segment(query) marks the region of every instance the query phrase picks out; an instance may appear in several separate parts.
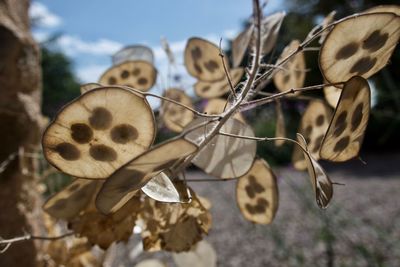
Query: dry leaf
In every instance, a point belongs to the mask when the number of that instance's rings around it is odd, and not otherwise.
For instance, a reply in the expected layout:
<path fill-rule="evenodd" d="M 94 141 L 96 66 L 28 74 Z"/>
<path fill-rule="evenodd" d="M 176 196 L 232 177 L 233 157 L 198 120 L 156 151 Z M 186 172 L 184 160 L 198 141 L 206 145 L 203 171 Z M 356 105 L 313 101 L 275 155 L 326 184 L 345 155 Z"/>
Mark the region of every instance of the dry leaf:
<path fill-rule="evenodd" d="M 115 87 L 102 87 L 90 91 L 84 94 L 64 107 L 45 131 L 42 141 L 44 155 L 51 164 L 63 172 L 75 177 L 95 179 L 105 179 L 118 168 L 149 148 L 155 137 L 155 126 L 154 115 L 147 101 L 143 96 L 126 89 Z"/>
<path fill-rule="evenodd" d="M 184 63 L 189 74 L 201 81 L 211 82 L 221 80 L 225 78 L 225 74 L 221 58 L 219 55 L 219 48 L 214 44 L 204 39 L 194 37 L 189 39 L 185 48 L 184 57 Z M 226 67 L 229 68 L 228 62 L 224 58 Z"/>
<path fill-rule="evenodd" d="M 306 68 L 304 54 L 303 52 L 300 52 L 293 56 L 285 63 L 280 67 L 285 68 L 277 71 L 273 78 L 274 83 L 278 90 L 282 92 L 294 88 L 300 88 L 304 85 L 305 77 L 305 70 Z M 300 40 L 293 40 L 283 51 L 276 64 L 278 64 L 284 59 L 292 53 L 298 48 L 300 44 Z"/>
<path fill-rule="evenodd" d="M 276 110 L 276 125 L 275 136 L 277 137 L 281 137 L 285 138 L 286 136 L 286 132 L 285 121 L 282 109 L 282 105 L 280 101 L 278 100 L 276 100 L 276 106 L 275 104 Z M 274 141 L 275 146 L 279 147 L 283 145 L 285 142 L 285 140 L 279 139 L 278 139 Z"/>
<path fill-rule="evenodd" d="M 260 224 L 270 224 L 274 219 L 279 203 L 279 194 L 276 177 L 268 163 L 261 159 L 257 159 L 248 173 L 242 177 L 239 177 L 236 188 L 236 200 L 243 216 L 249 221 Z"/>
<path fill-rule="evenodd" d="M 230 85 L 226 76 L 220 80 L 215 81 L 211 82 L 203 81 L 199 81 L 194 85 L 195 93 L 200 97 L 209 99 L 219 97 L 224 95 L 231 91 Z M 244 74 L 244 68 L 236 68 L 230 70 L 230 74 L 231 80 L 233 87 L 234 87 L 239 83 L 242 78 Z"/>
<path fill-rule="evenodd" d="M 194 116 L 193 112 L 183 107 L 167 101 L 163 101 L 161 106 L 162 116 L 165 126 L 169 129 L 175 132 L 181 132 L 185 126 L 189 124 L 193 120 Z M 165 91 L 164 96 L 170 99 L 174 100 L 191 108 L 193 108 L 192 100 L 182 89 L 171 88 Z"/>
<path fill-rule="evenodd" d="M 317 161 L 311 154 L 308 150 L 306 141 L 301 134 L 297 134 L 297 139 L 299 143 L 303 148 L 302 150 L 306 162 L 307 168 L 311 181 L 315 194 L 317 204 L 320 208 L 325 209 L 328 205 L 333 195 L 333 186 L 331 181 L 324 170 Z"/>
<path fill-rule="evenodd" d="M 143 91 L 148 91 L 155 84 L 157 76 L 157 71 L 152 64 L 146 61 L 126 61 L 124 62 L 113 66 L 107 70 L 102 75 L 99 80 L 99 83 L 105 85 L 117 85 L 126 86 L 137 89 Z"/>
<path fill-rule="evenodd" d="M 131 45 L 123 48 L 116 52 L 112 57 L 112 59 L 113 65 L 117 65 L 127 61 L 145 61 L 151 63 L 149 64 L 154 64 L 154 56 L 153 52 L 151 48 L 143 45 Z"/>
<path fill-rule="evenodd" d="M 333 28 L 322 45 L 319 58 L 319 63 L 321 71 L 327 81 L 331 83 L 342 82 L 346 81 L 356 75 L 368 78 L 383 68 L 388 62 L 399 40 L 400 34 L 399 26 L 400 24 L 400 17 L 392 13 L 374 13 L 370 14 L 361 14 L 357 16 L 351 16 L 337 24 Z"/>
<path fill-rule="evenodd" d="M 371 102 L 370 89 L 368 83 L 363 77 L 355 76 L 345 83 L 335 112 L 321 146 L 321 158 L 338 162 L 346 161 L 357 156 L 361 147 L 368 121 L 370 112 Z"/>
<path fill-rule="evenodd" d="M 194 144 L 181 138 L 179 139 L 173 139 L 160 144 L 145 152 L 123 166 L 112 174 L 105 182 L 96 199 L 96 205 L 99 210 L 105 214 L 116 211 L 130 199 L 141 188 L 152 178 L 163 171 L 167 170 L 179 163 L 185 158 L 195 152 L 197 148 Z"/>
<path fill-rule="evenodd" d="M 256 152 L 257 145 L 256 141 L 217 134 L 211 140 L 203 149 L 199 151 L 192 161 L 194 165 L 200 168 L 208 174 L 224 179 L 227 179 L 239 177 L 245 174 L 252 166 Z M 254 137 L 254 133 L 250 126 L 246 125 L 235 119 L 229 119 L 219 131 L 230 134 Z M 206 138 L 213 126 L 203 126 L 185 135 L 185 138 L 197 144 Z M 195 120 L 187 126 L 188 129 L 205 121 L 203 117 Z"/>
<path fill-rule="evenodd" d="M 205 106 L 203 111 L 205 114 L 212 115 L 218 115 L 224 112 L 225 111 L 224 109 L 230 107 L 226 100 L 225 100 L 221 98 L 213 98 L 215 99 L 210 99 Z M 239 112 L 232 117 L 243 123 L 246 123 L 244 118 L 242 114 Z"/>
<path fill-rule="evenodd" d="M 43 210 L 53 217 L 59 219 L 69 220 L 79 215 L 80 212 L 86 208 L 89 203 L 92 199 L 96 189 L 97 185 L 97 181 L 93 180 L 80 179 L 76 179 L 69 185 L 64 189 L 54 195 L 47 200 L 43 207 Z"/>
<path fill-rule="evenodd" d="M 186 251 L 190 250 L 192 246 L 202 239 L 204 234 L 207 234 L 211 226 L 211 216 L 209 212 L 201 203 L 192 190 L 192 201 L 189 203 L 182 203 L 168 204 L 155 201 L 149 198 L 145 199 L 143 211 L 140 214 L 143 226 L 142 236 L 144 249 L 150 251 L 164 250 L 176 252 Z"/>
<path fill-rule="evenodd" d="M 319 153 L 323 138 L 329 126 L 329 123 L 331 119 L 332 113 L 331 109 L 323 102 L 318 100 L 312 100 L 309 104 L 304 113 L 301 120 L 300 126 L 298 132 L 303 135 L 310 148 L 310 152 L 312 157 L 317 160 L 320 158 Z M 295 146 L 292 158 L 293 163 L 295 168 L 299 170 L 305 170 L 307 166 L 303 156 L 303 152 L 299 147 Z"/>

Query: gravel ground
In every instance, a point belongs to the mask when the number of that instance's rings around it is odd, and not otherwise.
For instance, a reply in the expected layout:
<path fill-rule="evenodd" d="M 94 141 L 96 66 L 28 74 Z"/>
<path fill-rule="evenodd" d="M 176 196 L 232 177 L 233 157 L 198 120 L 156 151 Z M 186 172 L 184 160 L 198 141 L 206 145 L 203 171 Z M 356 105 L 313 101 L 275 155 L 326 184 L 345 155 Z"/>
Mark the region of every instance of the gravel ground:
<path fill-rule="evenodd" d="M 245 220 L 241 215 L 235 200 L 235 182 L 193 183 L 194 190 L 200 195 L 209 198 L 213 204 L 212 208 L 213 224 L 212 229 L 206 239 L 215 247 L 218 257 L 218 266 L 366 266 L 400 266 L 400 166 L 400 155 L 379 156 L 365 157 L 369 165 L 364 165 L 359 161 L 354 161 L 334 167 L 329 165 L 325 166 L 334 182 L 346 183 L 344 187 L 339 185 L 334 187 L 334 198 L 327 210 L 319 210 L 314 200 L 309 180 L 305 173 L 299 173 L 290 168 L 279 168 L 275 171 L 278 177 L 280 200 L 278 212 L 272 225 L 255 225 Z M 112 266 L 132 266 L 140 260 L 148 258 L 160 258 L 170 267 L 174 266 L 169 253 L 162 252 L 152 253 L 140 253 L 139 241 L 136 236 L 127 246 L 119 245 L 114 248 L 116 254 Z M 192 171 L 189 178 L 205 178 L 204 173 Z"/>

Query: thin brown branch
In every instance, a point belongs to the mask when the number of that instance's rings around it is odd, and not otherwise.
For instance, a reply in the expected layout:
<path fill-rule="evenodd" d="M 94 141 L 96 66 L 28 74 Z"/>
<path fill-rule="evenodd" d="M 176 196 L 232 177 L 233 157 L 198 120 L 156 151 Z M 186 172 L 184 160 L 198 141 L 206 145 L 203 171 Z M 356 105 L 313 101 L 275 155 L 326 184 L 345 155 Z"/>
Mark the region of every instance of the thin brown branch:
<path fill-rule="evenodd" d="M 222 113 L 217 125 L 211 130 L 209 134 L 199 145 L 197 151 L 201 151 L 212 139 L 216 135 L 217 135 L 222 127 L 229 118 L 234 115 L 237 110 L 239 109 L 241 104 L 244 100 L 249 92 L 253 87 L 258 72 L 261 59 L 261 18 L 262 14 L 258 0 L 253 0 L 254 16 L 256 30 L 255 45 L 255 55 L 252 62 L 251 67 L 250 74 L 248 78 L 245 82 L 244 88 L 238 97 L 232 105 L 226 111 Z M 180 172 L 188 166 L 197 153 L 193 153 L 191 156 L 187 157 L 183 163 L 173 172 L 177 173 Z"/>
<path fill-rule="evenodd" d="M 222 44 L 221 46 L 222 40 L 222 38 L 221 37 L 219 44 L 219 55 L 221 58 L 222 63 L 224 70 L 226 78 L 228 82 L 229 86 L 231 92 L 235 98 L 236 100 L 236 93 L 233 85 L 232 80 L 228 71 L 227 68 L 225 61 L 225 56 L 222 50 Z"/>
<path fill-rule="evenodd" d="M 319 90 L 326 86 L 331 86 L 340 85 L 344 83 L 335 83 L 333 84 L 323 84 L 305 87 L 299 88 L 294 88 L 287 90 L 283 92 L 277 93 L 267 97 L 250 101 L 249 101 L 245 103 L 241 104 L 242 111 L 248 110 L 264 104 L 269 103 L 275 100 L 286 96 L 287 95 L 293 94 L 297 92 L 305 92 L 315 90 Z"/>
<path fill-rule="evenodd" d="M 73 232 L 69 232 L 58 236 L 49 237 L 41 236 L 35 236 L 30 234 L 26 234 L 22 236 L 9 239 L 2 239 L 0 236 L 0 245 L 4 246 L 5 247 L 0 250 L 0 253 L 4 253 L 11 245 L 15 243 L 20 242 L 31 240 L 53 241 L 55 240 L 62 239 L 66 237 L 74 235 L 74 233 Z"/>

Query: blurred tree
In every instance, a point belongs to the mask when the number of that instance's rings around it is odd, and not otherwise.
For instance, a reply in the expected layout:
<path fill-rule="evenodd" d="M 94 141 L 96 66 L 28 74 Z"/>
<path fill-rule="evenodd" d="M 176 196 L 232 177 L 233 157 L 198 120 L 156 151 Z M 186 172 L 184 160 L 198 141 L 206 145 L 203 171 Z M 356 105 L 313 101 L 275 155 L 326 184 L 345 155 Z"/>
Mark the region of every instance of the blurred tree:
<path fill-rule="evenodd" d="M 20 236 L 26 231 L 39 236 L 43 230 L 42 210 L 41 209 L 42 200 L 37 183 L 39 178 L 33 174 L 38 170 L 35 159 L 17 151 L 23 150 L 32 153 L 39 151 L 40 143 L 40 135 L 43 124 L 42 117 L 40 113 L 40 101 L 41 77 L 39 48 L 31 36 L 28 14 L 29 0 L 16 1 L 12 0 L 0 0 L 0 133 L 0 192 L 0 237 L 5 239 Z M 36 266 L 40 253 L 42 245 L 31 240 L 10 247 L 6 253 L 0 255 L 0 266 Z M 18 161 L 26 163 L 27 171 L 21 171 Z M 5 247 L 0 246 L 0 250 Z"/>
<path fill-rule="evenodd" d="M 43 94 L 42 111 L 45 116 L 53 117 L 62 106 L 73 99 L 80 95 L 79 82 L 73 73 L 71 60 L 66 55 L 59 51 L 57 49 L 55 45 L 58 36 L 56 36 L 41 44 L 42 60 L 41 60 L 43 80 Z"/>

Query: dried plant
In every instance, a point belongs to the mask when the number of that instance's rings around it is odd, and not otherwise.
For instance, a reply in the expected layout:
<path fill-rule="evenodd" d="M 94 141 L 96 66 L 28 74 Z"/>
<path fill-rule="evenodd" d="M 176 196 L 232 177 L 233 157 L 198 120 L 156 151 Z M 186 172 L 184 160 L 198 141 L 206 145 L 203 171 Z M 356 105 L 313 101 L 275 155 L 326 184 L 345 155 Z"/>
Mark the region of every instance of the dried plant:
<path fill-rule="evenodd" d="M 237 182 L 236 195 L 238 205 L 244 218 L 258 224 L 271 224 L 278 209 L 279 195 L 275 176 L 269 164 L 256 156 L 257 142 L 274 142 L 278 148 L 285 143 L 294 143 L 293 163 L 296 170 L 308 170 L 317 205 L 326 209 L 332 199 L 334 184 L 318 162 L 319 158 L 337 163 L 358 157 L 369 117 L 371 102 L 370 89 L 366 79 L 379 71 L 388 63 L 400 37 L 400 6 L 381 6 L 335 21 L 333 12 L 319 25 L 312 29 L 303 41 L 292 40 L 274 64 L 267 64 L 265 58 L 274 48 L 285 13 L 278 13 L 265 17 L 258 1 L 253 0 L 254 11 L 250 25 L 233 40 L 233 56 L 228 60 L 220 46 L 198 37 L 189 39 L 184 54 L 184 64 L 189 74 L 198 80 L 193 87 L 196 95 L 209 101 L 203 111 L 199 111 L 189 95 L 180 88 L 166 88 L 162 96 L 147 92 L 156 83 L 157 73 L 151 48 L 139 45 L 126 47 L 113 56 L 113 66 L 102 75 L 98 82 L 81 86 L 82 95 L 64 107 L 50 124 L 43 136 L 43 153 L 48 162 L 60 171 L 76 178 L 72 183 L 45 203 L 44 210 L 54 218 L 67 221 L 74 235 L 87 238 L 90 244 L 96 244 L 105 249 L 113 242 L 124 241 L 129 238 L 135 225 L 141 227 L 144 248 L 148 250 L 189 251 L 211 228 L 210 202 L 196 194 L 187 183 L 203 181 L 210 182 L 233 180 Z M 275 137 L 257 137 L 241 112 L 251 109 L 262 108 L 269 103 L 276 106 L 277 125 Z M 296 140 L 286 137 L 285 120 L 281 101 L 286 98 L 306 99 L 309 103 L 301 119 Z M 319 50 L 319 65 L 325 84 L 303 87 L 307 70 L 304 58 L 304 52 Z M 186 180 L 185 171 L 192 163 L 216 179 Z M 153 146 L 158 124 L 178 134 L 171 139 Z M 324 89 L 326 100 L 304 96 L 305 92 Z M 148 98 L 162 99 L 157 118 L 148 102 Z M 267 93 L 261 90 L 272 80 L 279 92 Z M 163 44 L 171 64 L 175 64 L 175 58 L 164 38 Z M 245 57 L 249 59 L 244 68 L 238 67 Z M 0 244 L 12 244 L 16 240 L 1 240 Z M 310 47 L 318 40 L 321 47 Z M 36 238 L 28 235 L 25 239 Z"/>

